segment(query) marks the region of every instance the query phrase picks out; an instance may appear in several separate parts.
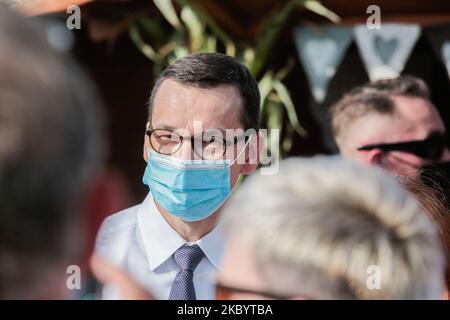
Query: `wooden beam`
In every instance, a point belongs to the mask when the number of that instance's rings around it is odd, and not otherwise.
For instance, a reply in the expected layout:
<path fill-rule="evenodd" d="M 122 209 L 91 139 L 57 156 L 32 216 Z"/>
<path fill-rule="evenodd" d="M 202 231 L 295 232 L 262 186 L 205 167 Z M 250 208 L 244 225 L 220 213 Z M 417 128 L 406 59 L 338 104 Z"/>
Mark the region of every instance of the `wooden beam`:
<path fill-rule="evenodd" d="M 71 5 L 82 5 L 93 1 L 95 0 L 29 0 L 24 2 L 13 5 L 12 7 L 23 14 L 29 16 L 34 16 L 51 13 L 58 12 L 65 12 L 67 8 Z"/>
<path fill-rule="evenodd" d="M 424 27 L 435 26 L 445 24 L 450 24 L 450 13 L 444 13 L 442 14 L 431 14 L 413 15 L 409 14 L 401 15 L 386 15 L 382 16 L 381 23 L 405 23 L 418 24 Z M 342 18 L 340 24 L 347 25 L 361 24 L 365 24 L 367 20 L 367 16 L 347 16 Z"/>

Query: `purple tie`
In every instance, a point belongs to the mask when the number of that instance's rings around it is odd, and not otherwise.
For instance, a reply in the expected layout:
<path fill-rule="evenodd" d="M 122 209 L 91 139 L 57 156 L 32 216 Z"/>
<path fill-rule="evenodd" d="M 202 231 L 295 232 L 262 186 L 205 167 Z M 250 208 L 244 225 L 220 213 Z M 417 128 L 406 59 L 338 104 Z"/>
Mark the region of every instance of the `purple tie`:
<path fill-rule="evenodd" d="M 169 300 L 196 300 L 196 296 L 194 287 L 193 282 L 193 272 L 204 256 L 204 253 L 198 245 L 184 245 L 175 252 L 173 256 L 176 263 L 179 269 L 174 281 L 172 287 L 169 297 Z"/>

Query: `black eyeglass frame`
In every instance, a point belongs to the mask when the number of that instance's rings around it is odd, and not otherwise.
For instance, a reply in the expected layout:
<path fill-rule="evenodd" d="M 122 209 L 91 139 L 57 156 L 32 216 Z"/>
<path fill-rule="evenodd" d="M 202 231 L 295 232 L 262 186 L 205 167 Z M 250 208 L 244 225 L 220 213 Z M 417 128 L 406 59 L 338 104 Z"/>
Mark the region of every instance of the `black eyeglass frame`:
<path fill-rule="evenodd" d="M 367 151 L 375 149 L 379 149 L 385 152 L 396 151 L 411 153 L 421 158 L 426 159 L 433 160 L 437 160 L 441 158 L 446 146 L 446 135 L 441 133 L 436 133 L 429 136 L 428 138 L 421 140 L 408 141 L 395 143 L 390 143 L 374 144 L 362 146 L 357 148 L 357 150 L 362 151 Z"/>
<path fill-rule="evenodd" d="M 146 135 L 149 137 L 149 141 L 152 148 L 155 152 L 166 155 L 169 155 L 179 150 L 179 149 L 182 145 L 184 141 L 187 137 L 181 135 L 171 130 L 163 128 L 154 128 L 146 130 Z M 180 141 L 179 145 L 177 149 L 168 153 L 163 153 L 159 151 L 152 145 L 151 136 L 154 132 L 159 130 L 163 130 L 175 134 L 180 137 Z M 228 147 L 237 143 L 243 139 L 246 143 L 247 142 L 250 136 L 244 134 L 238 137 L 234 137 L 231 141 L 224 138 L 222 138 L 225 147 L 223 151 L 222 158 L 226 153 Z M 195 140 L 203 136 L 198 136 L 196 137 L 189 137 L 193 151 L 201 158 L 203 159 L 203 155 L 198 153 L 195 147 Z"/>

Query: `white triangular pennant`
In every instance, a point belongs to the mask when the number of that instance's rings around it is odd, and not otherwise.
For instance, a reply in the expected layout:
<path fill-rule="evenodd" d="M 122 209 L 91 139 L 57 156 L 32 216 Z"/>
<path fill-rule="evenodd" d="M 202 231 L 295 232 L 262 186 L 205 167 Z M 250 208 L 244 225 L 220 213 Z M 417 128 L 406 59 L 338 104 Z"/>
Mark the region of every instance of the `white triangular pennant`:
<path fill-rule="evenodd" d="M 435 26 L 424 29 L 424 32 L 427 36 L 431 43 L 432 47 L 435 51 L 444 64 L 450 77 L 450 25 L 442 25 L 440 26 Z"/>
<path fill-rule="evenodd" d="M 352 35 L 352 29 L 348 27 L 326 26 L 309 27 L 305 26 L 299 26 L 294 31 L 294 35 L 298 53 L 309 82 L 313 96 L 317 102 L 321 103 L 325 99 L 329 82 L 335 74 L 340 63 L 351 41 Z"/>
<path fill-rule="evenodd" d="M 380 29 L 370 29 L 365 25 L 359 25 L 354 28 L 355 36 L 355 40 L 362 59 L 371 81 L 387 78 L 393 78 L 399 76 L 403 69 L 420 35 L 421 28 L 415 24 L 383 24 Z"/>
<path fill-rule="evenodd" d="M 446 40 L 448 41 L 444 41 L 441 48 L 441 55 L 448 72 L 448 73 L 450 77 L 450 41 Z"/>

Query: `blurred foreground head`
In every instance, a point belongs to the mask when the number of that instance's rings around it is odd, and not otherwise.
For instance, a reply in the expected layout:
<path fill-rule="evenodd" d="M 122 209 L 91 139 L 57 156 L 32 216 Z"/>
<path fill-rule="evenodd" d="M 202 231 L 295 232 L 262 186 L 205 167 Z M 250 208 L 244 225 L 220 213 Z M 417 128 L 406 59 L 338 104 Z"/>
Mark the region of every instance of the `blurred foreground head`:
<path fill-rule="evenodd" d="M 85 247 L 84 238 L 84 206 L 89 187 L 88 180 L 95 171 L 101 157 L 101 143 L 97 112 L 98 102 L 89 82 L 68 58 L 57 55 L 47 44 L 45 33 L 36 25 L 0 6 L 0 298 L 53 298 L 64 297 L 66 269 L 69 265 L 80 263 L 79 259 Z"/>
<path fill-rule="evenodd" d="M 316 157 L 308 159 L 294 158 L 281 162 L 279 174 L 271 176 L 255 176 L 248 179 L 237 194 L 232 198 L 225 214 L 229 237 L 229 247 L 224 259 L 223 271 L 218 280 L 218 296 L 228 298 L 370 299 L 438 299 L 442 296 L 444 279 L 444 263 L 442 250 L 435 228 L 413 198 L 407 195 L 395 180 L 377 169 L 368 168 L 334 157 Z"/>

